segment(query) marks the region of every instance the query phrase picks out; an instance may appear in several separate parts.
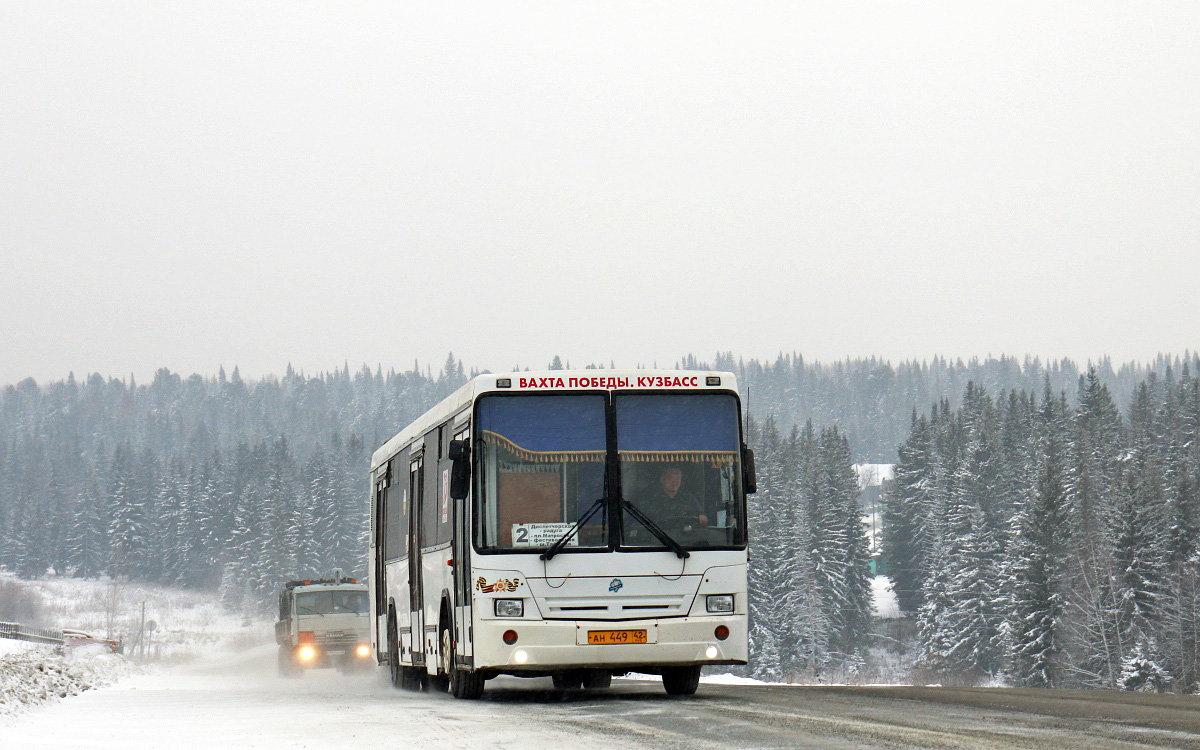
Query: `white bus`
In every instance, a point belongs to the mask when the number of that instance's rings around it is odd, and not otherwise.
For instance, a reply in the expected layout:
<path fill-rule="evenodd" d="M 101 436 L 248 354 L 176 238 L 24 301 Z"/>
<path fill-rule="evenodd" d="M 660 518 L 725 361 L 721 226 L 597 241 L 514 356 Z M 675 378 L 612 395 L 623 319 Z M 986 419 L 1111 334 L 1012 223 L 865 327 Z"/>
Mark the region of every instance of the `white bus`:
<path fill-rule="evenodd" d="M 476 377 L 394 437 L 373 454 L 370 565 L 372 647 L 380 664 L 388 664 L 395 687 L 448 689 L 459 698 L 479 698 L 486 680 L 497 675 L 551 676 L 558 689 L 607 687 L 612 676 L 632 672 L 661 675 L 668 694 L 694 694 L 702 666 L 747 663 L 747 493 L 755 491 L 753 454 L 744 444 L 740 404 L 733 374 L 720 372 L 586 370 L 490 374 Z"/>

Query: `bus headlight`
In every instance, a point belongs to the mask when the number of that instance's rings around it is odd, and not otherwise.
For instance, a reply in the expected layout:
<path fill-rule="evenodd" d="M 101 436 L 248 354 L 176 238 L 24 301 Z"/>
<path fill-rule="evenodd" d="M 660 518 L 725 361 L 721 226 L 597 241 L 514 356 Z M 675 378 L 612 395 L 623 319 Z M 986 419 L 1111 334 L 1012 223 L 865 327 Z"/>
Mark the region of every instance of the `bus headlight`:
<path fill-rule="evenodd" d="M 494 599 L 494 614 L 498 617 L 523 617 L 523 599 Z"/>
<path fill-rule="evenodd" d="M 722 594 L 718 595 L 707 595 L 706 602 L 707 611 L 711 613 L 734 613 L 734 595 L 730 594 Z"/>
<path fill-rule="evenodd" d="M 370 647 L 364 644 L 365 645 L 358 645 L 356 651 L 356 655 L 360 658 L 367 658 L 370 654 Z"/>

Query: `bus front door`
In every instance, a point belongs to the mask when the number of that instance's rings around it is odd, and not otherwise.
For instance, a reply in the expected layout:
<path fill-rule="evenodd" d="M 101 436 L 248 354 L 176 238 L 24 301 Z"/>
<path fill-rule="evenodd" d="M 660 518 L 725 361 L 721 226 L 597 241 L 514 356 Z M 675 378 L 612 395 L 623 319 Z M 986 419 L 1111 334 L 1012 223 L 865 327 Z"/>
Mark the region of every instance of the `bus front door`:
<path fill-rule="evenodd" d="M 424 620 L 422 602 L 422 572 L 421 545 L 418 541 L 424 509 L 423 496 L 423 454 L 414 458 L 410 464 L 410 480 L 409 495 L 411 499 L 410 530 L 410 546 L 408 558 L 409 570 L 410 618 L 412 653 L 412 663 L 417 666 L 425 665 L 424 632 Z"/>

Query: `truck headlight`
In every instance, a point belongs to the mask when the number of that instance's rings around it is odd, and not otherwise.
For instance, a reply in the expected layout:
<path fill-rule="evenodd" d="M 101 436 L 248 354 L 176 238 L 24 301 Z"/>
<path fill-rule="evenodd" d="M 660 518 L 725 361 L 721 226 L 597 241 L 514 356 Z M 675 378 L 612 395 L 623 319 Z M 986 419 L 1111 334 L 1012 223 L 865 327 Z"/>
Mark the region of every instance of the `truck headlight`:
<path fill-rule="evenodd" d="M 708 612 L 713 613 L 734 613 L 734 595 L 730 594 L 722 594 L 718 595 L 706 595 L 706 607 Z"/>
<path fill-rule="evenodd" d="M 523 617 L 523 599 L 494 599 L 494 614 L 498 617 Z"/>

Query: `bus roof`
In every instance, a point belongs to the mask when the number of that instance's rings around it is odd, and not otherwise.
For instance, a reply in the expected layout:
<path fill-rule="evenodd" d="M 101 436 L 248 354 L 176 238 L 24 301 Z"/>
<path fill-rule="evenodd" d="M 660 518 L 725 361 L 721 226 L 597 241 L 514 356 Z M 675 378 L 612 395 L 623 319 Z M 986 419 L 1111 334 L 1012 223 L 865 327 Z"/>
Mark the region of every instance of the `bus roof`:
<path fill-rule="evenodd" d="M 736 379 L 731 372 L 679 370 L 557 370 L 483 374 L 472 379 L 390 439 L 373 453 L 371 464 L 372 472 L 411 442 L 462 409 L 487 392 L 510 392 L 624 390 L 737 390 Z"/>

